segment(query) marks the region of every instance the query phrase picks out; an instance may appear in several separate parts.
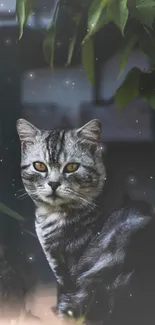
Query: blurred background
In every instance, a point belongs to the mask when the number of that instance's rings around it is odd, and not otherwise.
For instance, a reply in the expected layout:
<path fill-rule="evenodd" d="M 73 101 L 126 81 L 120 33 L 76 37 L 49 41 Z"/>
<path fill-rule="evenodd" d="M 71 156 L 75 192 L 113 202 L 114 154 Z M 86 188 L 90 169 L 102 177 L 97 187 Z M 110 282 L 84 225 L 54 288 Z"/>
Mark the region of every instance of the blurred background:
<path fill-rule="evenodd" d="M 113 25 L 108 25 L 103 31 L 98 33 L 95 40 L 96 44 L 96 84 L 93 88 L 89 83 L 80 62 L 80 55 L 77 55 L 69 69 L 64 67 L 67 50 L 66 42 L 68 37 L 67 28 L 56 46 L 56 56 L 55 68 L 53 72 L 49 68 L 44 59 L 42 51 L 42 43 L 46 28 L 51 19 L 54 1 L 48 0 L 36 0 L 34 11 L 24 31 L 24 36 L 19 43 L 18 38 L 18 28 L 15 13 L 15 0 L 0 0 L 0 7 L 0 202 L 18 213 L 25 218 L 26 222 L 18 222 L 4 211 L 0 211 L 0 245 L 7 247 L 9 259 L 13 265 L 22 265 L 25 270 L 31 270 L 32 278 L 32 283 L 37 282 L 48 283 L 53 277 L 34 232 L 33 222 L 34 218 L 34 206 L 30 199 L 22 195 L 23 186 L 20 177 L 20 146 L 15 127 L 16 121 L 20 116 L 27 119 L 38 127 L 47 129 L 58 128 L 70 128 L 80 126 L 93 118 L 99 118 L 103 125 L 102 139 L 105 144 L 105 160 L 108 171 L 107 186 L 110 190 L 107 195 L 107 211 L 120 205 L 125 191 L 134 199 L 143 200 L 153 204 L 155 195 L 155 154 L 154 139 L 155 129 L 154 125 L 155 117 L 154 111 L 149 108 L 148 104 L 138 98 L 129 104 L 119 113 L 113 101 L 113 95 L 127 73 L 133 67 L 148 68 L 147 58 L 143 53 L 136 50 L 132 52 L 122 77 L 118 81 L 118 55 L 117 50 L 120 40 L 120 35 Z M 66 15 L 62 12 L 60 24 L 60 29 L 63 30 Z"/>

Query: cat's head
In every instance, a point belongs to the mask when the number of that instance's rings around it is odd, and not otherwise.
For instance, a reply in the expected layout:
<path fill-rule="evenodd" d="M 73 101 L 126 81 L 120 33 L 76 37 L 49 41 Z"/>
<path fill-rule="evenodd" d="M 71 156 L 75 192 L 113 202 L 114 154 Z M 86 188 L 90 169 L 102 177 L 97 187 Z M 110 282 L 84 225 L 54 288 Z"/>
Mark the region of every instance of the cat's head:
<path fill-rule="evenodd" d="M 33 200 L 38 204 L 44 203 L 50 205 L 54 208 L 66 205 L 77 207 L 84 207 L 89 206 L 102 190 L 105 180 L 106 173 L 102 158 L 103 155 L 100 137 L 101 131 L 101 123 L 97 120 L 92 120 L 79 129 L 67 130 L 58 130 L 48 131 L 40 130 L 24 119 L 19 119 L 17 122 L 17 129 L 21 143 L 21 173 L 23 182 L 26 190 Z"/>

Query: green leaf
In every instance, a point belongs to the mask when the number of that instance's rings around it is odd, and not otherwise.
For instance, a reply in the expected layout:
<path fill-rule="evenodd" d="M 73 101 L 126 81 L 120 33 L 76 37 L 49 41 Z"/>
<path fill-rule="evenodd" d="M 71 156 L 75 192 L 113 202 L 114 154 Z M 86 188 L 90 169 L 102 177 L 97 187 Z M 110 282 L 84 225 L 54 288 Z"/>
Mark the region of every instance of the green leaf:
<path fill-rule="evenodd" d="M 68 56 L 66 66 L 70 65 L 70 64 L 72 60 L 74 50 L 76 42 L 77 34 L 77 30 L 75 30 L 73 37 L 71 39 L 68 50 Z"/>
<path fill-rule="evenodd" d="M 135 35 L 132 34 L 129 38 L 125 39 L 124 45 L 122 51 L 120 59 L 119 70 L 119 74 L 118 78 L 120 78 L 121 77 L 125 67 L 129 58 L 129 56 L 132 50 L 135 46 L 138 40 L 138 35 L 135 34 Z"/>
<path fill-rule="evenodd" d="M 43 51 L 46 62 L 50 65 L 51 69 L 53 69 L 54 59 L 55 40 L 56 32 L 56 28 L 54 24 L 51 24 L 46 34 L 45 38 L 43 42 Z"/>
<path fill-rule="evenodd" d="M 136 8 L 140 9 L 138 10 L 143 10 L 141 9 L 145 10 L 149 10 L 149 13 L 151 9 L 155 7 L 155 1 L 153 0 L 140 0 L 139 4 L 136 5 Z"/>
<path fill-rule="evenodd" d="M 16 11 L 19 27 L 19 41 L 22 37 L 23 33 L 23 29 L 25 21 L 25 1 L 23 0 L 17 0 L 16 5 Z"/>
<path fill-rule="evenodd" d="M 32 12 L 34 5 L 34 0 L 26 0 L 25 11 L 25 25 L 27 23 L 28 19 L 32 13 Z"/>
<path fill-rule="evenodd" d="M 51 69 L 53 69 L 54 61 L 54 52 L 55 46 L 56 30 L 56 26 L 58 13 L 59 11 L 60 1 L 58 1 L 54 12 L 52 21 L 49 26 L 48 26 L 46 35 L 43 42 L 43 51 L 46 62 L 50 65 Z"/>
<path fill-rule="evenodd" d="M 76 42 L 78 32 L 78 28 L 81 20 L 81 15 L 78 15 L 75 20 L 75 18 L 74 17 L 75 24 L 75 28 L 74 33 L 71 39 L 69 46 L 68 53 L 68 57 L 67 61 L 66 66 L 70 64 L 72 60 L 74 50 Z"/>
<path fill-rule="evenodd" d="M 94 51 L 93 42 L 91 38 L 90 37 L 87 41 L 86 40 L 82 46 L 82 63 L 88 79 L 91 84 L 93 85 L 95 82 L 95 68 L 94 64 L 95 60 L 94 55 Z"/>
<path fill-rule="evenodd" d="M 151 31 L 146 27 L 144 25 L 143 29 L 139 35 L 139 45 L 141 49 L 149 58 L 152 62 L 153 63 L 155 63 L 155 32 L 151 30 Z"/>
<path fill-rule="evenodd" d="M 111 16 L 111 19 L 117 26 L 121 31 L 123 35 L 124 34 L 124 30 L 128 19 L 129 13 L 127 5 L 127 0 L 109 0 L 108 5 L 108 13 L 110 18 Z"/>
<path fill-rule="evenodd" d="M 70 64 L 72 60 L 74 50 L 76 42 L 77 36 L 77 29 L 76 29 L 72 38 L 71 39 L 68 50 L 68 56 L 66 66 L 70 65 Z"/>
<path fill-rule="evenodd" d="M 103 14 L 103 11 L 106 6 L 108 2 L 108 0 L 94 0 L 91 5 L 88 12 L 88 25 L 89 35 L 92 35 L 93 31 L 98 23 L 100 19 Z"/>
<path fill-rule="evenodd" d="M 139 95 L 140 92 L 139 87 L 140 80 L 141 70 L 137 68 L 132 68 L 134 69 L 130 70 L 126 78 L 122 84 L 117 90 L 115 96 L 115 101 L 119 110 L 124 107 L 124 106 L 130 102 Z"/>
<path fill-rule="evenodd" d="M 131 16 L 135 18 L 141 22 L 143 24 L 149 27 L 152 27 L 152 25 L 155 19 L 155 1 L 151 0 L 134 0 L 131 6 L 130 11 Z M 130 2 L 129 3 L 130 5 Z"/>
<path fill-rule="evenodd" d="M 19 214 L 10 208 L 6 206 L 6 205 L 1 202 L 0 203 L 0 211 L 10 216 L 19 221 L 25 222 L 23 221 L 25 221 L 24 217 L 23 217 Z"/>
<path fill-rule="evenodd" d="M 94 35 L 96 33 L 102 28 L 110 22 L 111 20 L 107 12 L 107 10 L 104 10 L 102 14 L 96 23 L 96 25 L 94 25 L 94 27 L 90 29 L 88 29 L 88 32 L 85 37 L 83 41 L 84 42 Z"/>
<path fill-rule="evenodd" d="M 19 41 L 22 38 L 23 34 L 23 29 L 25 24 L 26 24 L 29 17 L 32 11 L 34 3 L 34 0 L 16 0 L 16 11 L 19 27 Z"/>

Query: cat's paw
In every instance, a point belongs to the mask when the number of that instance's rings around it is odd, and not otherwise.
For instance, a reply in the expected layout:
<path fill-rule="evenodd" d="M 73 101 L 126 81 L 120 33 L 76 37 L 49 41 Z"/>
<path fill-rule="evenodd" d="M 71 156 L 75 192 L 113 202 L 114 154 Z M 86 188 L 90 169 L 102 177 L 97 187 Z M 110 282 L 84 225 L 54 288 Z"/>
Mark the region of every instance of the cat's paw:
<path fill-rule="evenodd" d="M 70 318 L 74 318 L 72 319 L 78 318 L 79 314 L 80 316 L 80 311 L 78 307 L 69 300 L 68 300 L 66 296 L 63 296 L 59 302 L 57 308 L 57 315 L 62 316 L 66 316 Z"/>
<path fill-rule="evenodd" d="M 52 306 L 51 308 L 52 312 L 56 315 L 58 314 L 58 306 L 56 305 L 57 306 Z"/>
<path fill-rule="evenodd" d="M 86 299 L 87 295 L 85 294 L 83 290 L 79 291 L 75 292 L 77 293 L 69 293 L 63 294 L 61 295 L 57 306 L 59 315 L 67 316 L 71 318 L 78 319 L 82 316 L 80 315 L 85 315 L 87 307 L 88 307 L 86 304 Z"/>

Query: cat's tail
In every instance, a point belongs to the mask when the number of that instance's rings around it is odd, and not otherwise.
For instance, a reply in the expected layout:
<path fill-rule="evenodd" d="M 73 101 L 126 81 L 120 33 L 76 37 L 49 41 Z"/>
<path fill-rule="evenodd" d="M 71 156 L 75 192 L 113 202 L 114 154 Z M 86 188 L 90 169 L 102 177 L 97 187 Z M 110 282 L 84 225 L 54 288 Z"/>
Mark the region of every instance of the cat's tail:
<path fill-rule="evenodd" d="M 129 209 L 123 208 L 118 211 L 113 212 L 100 233 L 98 233 L 95 239 L 93 239 L 88 249 L 84 253 L 75 269 L 72 270 L 73 275 L 77 278 L 80 285 L 90 281 L 101 273 L 104 275 L 104 271 L 115 266 L 121 266 L 124 261 L 126 253 L 126 248 L 133 234 L 141 228 L 148 224 L 151 219 L 151 217 L 143 215 L 139 213 L 135 209 L 131 208 Z"/>

